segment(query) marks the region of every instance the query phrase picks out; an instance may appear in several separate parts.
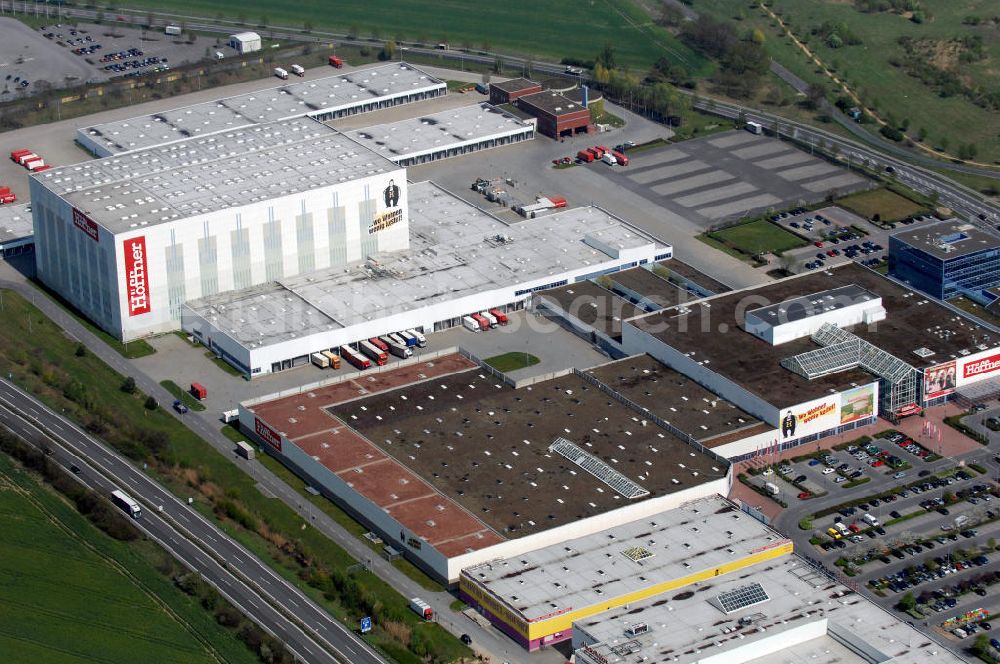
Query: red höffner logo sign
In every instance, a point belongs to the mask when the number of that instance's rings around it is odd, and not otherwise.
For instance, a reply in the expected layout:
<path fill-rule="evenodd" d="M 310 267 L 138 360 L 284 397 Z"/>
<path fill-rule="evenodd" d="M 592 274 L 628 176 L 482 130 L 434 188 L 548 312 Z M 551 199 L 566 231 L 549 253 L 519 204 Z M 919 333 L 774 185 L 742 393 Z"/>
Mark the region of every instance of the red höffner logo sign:
<path fill-rule="evenodd" d="M 124 247 L 129 316 L 134 316 L 147 313 L 151 310 L 148 282 L 147 258 L 145 240 L 144 236 L 124 240 Z"/>
<path fill-rule="evenodd" d="M 1000 353 L 988 357 L 966 363 L 963 368 L 963 377 L 968 378 L 985 374 L 990 373 L 1000 368 Z"/>

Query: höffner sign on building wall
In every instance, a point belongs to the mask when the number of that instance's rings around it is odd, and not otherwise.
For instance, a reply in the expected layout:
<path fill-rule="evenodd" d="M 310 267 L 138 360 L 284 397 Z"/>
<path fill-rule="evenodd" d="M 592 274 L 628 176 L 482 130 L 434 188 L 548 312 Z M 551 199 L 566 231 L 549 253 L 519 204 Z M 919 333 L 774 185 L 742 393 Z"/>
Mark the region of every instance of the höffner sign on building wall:
<path fill-rule="evenodd" d="M 128 293 L 127 299 L 129 315 L 130 317 L 148 313 L 151 309 L 148 279 L 148 265 L 145 235 L 125 240 L 123 244 L 124 250 L 126 282 Z"/>

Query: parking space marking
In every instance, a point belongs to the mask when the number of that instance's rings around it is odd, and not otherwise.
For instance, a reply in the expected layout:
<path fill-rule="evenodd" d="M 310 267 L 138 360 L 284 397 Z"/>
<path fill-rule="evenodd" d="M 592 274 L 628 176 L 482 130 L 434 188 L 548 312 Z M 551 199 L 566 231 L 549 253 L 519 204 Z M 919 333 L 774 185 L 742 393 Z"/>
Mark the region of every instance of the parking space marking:
<path fill-rule="evenodd" d="M 717 170 L 706 173 L 650 187 L 651 190 L 658 194 L 665 196 L 674 194 L 689 190 L 717 184 L 734 179 L 734 176 L 724 171 Z"/>
<path fill-rule="evenodd" d="M 653 153 L 641 154 L 636 157 L 630 157 L 630 164 L 632 168 L 642 168 L 650 166 L 668 163 L 689 157 L 688 153 L 678 149 L 669 149 L 671 150 L 659 151 Z"/>
<path fill-rule="evenodd" d="M 779 198 L 770 194 L 765 193 L 749 198 L 741 199 L 720 205 L 701 208 L 697 210 L 698 213 L 710 219 L 720 219 L 745 210 L 767 206 L 771 206 L 781 202 Z"/>
<path fill-rule="evenodd" d="M 809 191 L 818 192 L 825 191 L 832 188 L 836 188 L 853 185 L 862 181 L 860 177 L 854 175 L 849 173 L 845 173 L 831 178 L 822 178 L 813 182 L 804 183 L 800 185 Z"/>
<path fill-rule="evenodd" d="M 760 136 L 746 132 L 735 133 L 709 140 L 709 144 L 719 148 L 727 148 L 755 141 L 760 141 L 767 140 Z"/>
<path fill-rule="evenodd" d="M 696 159 L 677 164 L 653 168 L 644 171 L 634 172 L 628 176 L 630 180 L 640 184 L 646 184 L 679 176 L 711 168 L 711 166 L 702 161 Z"/>
<path fill-rule="evenodd" d="M 733 197 L 757 191 L 757 187 L 745 181 L 739 181 L 734 183 L 681 197 L 675 199 L 675 202 L 686 207 L 696 207 L 711 202 L 723 201 Z M 745 200 L 740 202 L 745 204 Z"/>
<path fill-rule="evenodd" d="M 797 150 L 790 153 L 753 162 L 753 166 L 770 170 L 772 169 L 795 165 L 804 162 L 813 160 L 813 157 L 806 153 Z"/>
<path fill-rule="evenodd" d="M 784 152 L 795 149 L 786 144 L 779 141 L 772 141 L 743 148 L 731 151 L 731 154 L 741 159 L 748 160 L 778 152 Z"/>
<path fill-rule="evenodd" d="M 840 166 L 824 162 L 814 164 L 782 171 L 777 173 L 778 176 L 789 181 L 796 181 L 811 178 L 823 174 L 840 170 Z"/>

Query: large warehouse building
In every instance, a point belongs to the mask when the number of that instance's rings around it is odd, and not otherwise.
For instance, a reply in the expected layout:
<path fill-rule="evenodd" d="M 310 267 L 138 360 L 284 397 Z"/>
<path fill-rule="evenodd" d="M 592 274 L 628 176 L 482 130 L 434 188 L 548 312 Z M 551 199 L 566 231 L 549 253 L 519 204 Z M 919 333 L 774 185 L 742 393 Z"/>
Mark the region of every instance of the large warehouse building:
<path fill-rule="evenodd" d="M 494 307 L 520 309 L 535 291 L 650 262 L 669 255 L 671 250 L 598 208 L 575 208 L 511 226 L 430 183 L 402 184 L 408 192 L 409 249 L 401 252 L 370 254 L 366 262 L 274 278 L 261 287 L 191 299 L 183 308 L 183 328 L 252 377 L 310 362 L 309 354 L 400 330 L 415 328 L 428 332 L 460 326 L 462 316 Z"/>
<path fill-rule="evenodd" d="M 651 598 L 601 615 L 594 619 L 573 622 L 573 641 L 576 664 L 623 664 L 673 662 L 680 664 L 734 664 L 751 661 L 757 664 L 783 664 L 791 662 L 808 662 L 818 664 L 957 664 L 964 661 L 906 623 L 792 554 L 743 568 L 740 573 L 696 582 L 685 592 L 666 598 Z"/>
<path fill-rule="evenodd" d="M 389 545 L 443 582 L 456 583 L 463 568 L 503 557 L 515 557 L 627 523 L 644 521 L 687 502 L 730 491 L 729 464 L 642 417 L 641 412 L 612 397 L 595 376 L 575 371 L 515 389 L 463 355 L 438 353 L 396 363 L 393 370 L 361 375 L 351 374 L 275 397 L 255 399 L 239 405 L 240 428 L 268 452 L 373 529 Z M 686 419 L 698 417 L 693 407 Z"/>
<path fill-rule="evenodd" d="M 652 599 L 659 605 L 669 601 L 662 595 L 698 582 L 725 583 L 729 577 L 761 563 L 792 554 L 792 542 L 743 512 L 721 496 L 710 496 L 628 523 L 608 527 L 588 535 L 559 541 L 547 547 L 465 568 L 460 576 L 460 596 L 523 647 L 531 651 L 574 638 L 575 623 L 593 624 L 603 613 L 623 606 L 631 614 L 633 604 Z"/>
<path fill-rule="evenodd" d="M 386 124 L 373 126 L 348 132 L 350 136 L 373 151 L 402 166 L 415 165 L 533 139 L 535 131 L 535 121 L 524 121 L 509 113 L 487 103 L 466 106 Z"/>
<path fill-rule="evenodd" d="M 253 125 L 305 117 L 323 121 L 446 95 L 447 84 L 407 63 L 399 62 L 361 69 L 318 79 L 300 81 L 232 97 L 113 122 L 78 129 L 76 140 L 84 148 L 99 158 L 219 133 Z"/>
<path fill-rule="evenodd" d="M 124 341 L 179 328 L 183 304 L 188 300 L 355 262 L 375 253 L 405 249 L 409 243 L 406 170 L 309 117 L 264 124 L 258 124 L 80 164 L 52 169 L 30 178 L 38 277 L 107 331 Z"/>
<path fill-rule="evenodd" d="M 995 334 L 952 310 L 854 263 L 815 273 L 810 273 L 759 287 L 720 295 L 623 321 L 621 346 L 628 354 L 647 353 L 778 430 L 777 442 L 785 449 L 873 422 L 879 415 L 893 420 L 949 398 L 957 391 L 1000 377 L 1000 346 Z M 756 452 L 751 440 L 743 440 L 713 450 L 730 459 L 746 458 Z"/>

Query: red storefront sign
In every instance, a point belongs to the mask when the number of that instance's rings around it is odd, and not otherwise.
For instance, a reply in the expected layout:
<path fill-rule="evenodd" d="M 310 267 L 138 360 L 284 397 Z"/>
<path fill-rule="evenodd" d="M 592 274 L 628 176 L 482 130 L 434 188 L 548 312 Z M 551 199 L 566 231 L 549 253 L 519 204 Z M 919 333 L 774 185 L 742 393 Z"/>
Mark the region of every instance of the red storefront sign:
<path fill-rule="evenodd" d="M 282 451 L 282 443 L 280 435 L 265 423 L 258 418 L 255 417 L 255 432 L 260 438 L 280 452 Z"/>
<path fill-rule="evenodd" d="M 99 228 L 96 223 L 89 218 L 85 213 L 73 207 L 72 213 L 74 225 L 96 242 L 99 238 Z"/>
<path fill-rule="evenodd" d="M 1000 352 L 993 355 L 966 363 L 963 367 L 963 378 L 967 379 L 976 377 L 993 372 L 1000 369 Z"/>
<path fill-rule="evenodd" d="M 134 316 L 147 313 L 151 310 L 148 280 L 148 265 L 144 235 L 124 241 L 124 250 L 129 316 Z"/>

